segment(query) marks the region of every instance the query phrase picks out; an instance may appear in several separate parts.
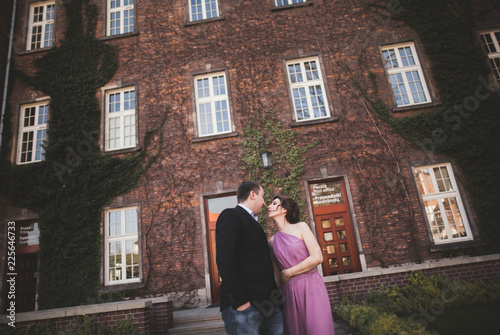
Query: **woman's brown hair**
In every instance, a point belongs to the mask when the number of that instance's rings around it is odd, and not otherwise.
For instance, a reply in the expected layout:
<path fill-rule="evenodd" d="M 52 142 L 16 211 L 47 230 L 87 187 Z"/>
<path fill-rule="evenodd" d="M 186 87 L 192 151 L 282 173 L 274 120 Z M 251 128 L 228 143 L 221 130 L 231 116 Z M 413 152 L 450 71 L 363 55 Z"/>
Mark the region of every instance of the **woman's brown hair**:
<path fill-rule="evenodd" d="M 292 224 L 297 223 L 300 221 L 300 209 L 296 201 L 293 199 L 289 197 L 282 195 L 276 195 L 273 199 L 273 200 L 278 199 L 281 201 L 281 205 L 283 208 L 287 210 L 286 216 L 285 217 L 288 222 Z"/>

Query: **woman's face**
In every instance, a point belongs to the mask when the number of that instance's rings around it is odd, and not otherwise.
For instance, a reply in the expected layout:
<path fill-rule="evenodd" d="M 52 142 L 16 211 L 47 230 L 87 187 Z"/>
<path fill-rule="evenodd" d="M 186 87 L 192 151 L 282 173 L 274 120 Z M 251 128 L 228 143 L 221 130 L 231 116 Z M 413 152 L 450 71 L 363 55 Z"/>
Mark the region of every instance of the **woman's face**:
<path fill-rule="evenodd" d="M 281 205 L 281 200 L 278 198 L 277 198 L 273 200 L 273 201 L 268 207 L 268 214 L 270 218 L 273 218 L 282 214 L 285 212 L 286 214 L 286 212 Z"/>

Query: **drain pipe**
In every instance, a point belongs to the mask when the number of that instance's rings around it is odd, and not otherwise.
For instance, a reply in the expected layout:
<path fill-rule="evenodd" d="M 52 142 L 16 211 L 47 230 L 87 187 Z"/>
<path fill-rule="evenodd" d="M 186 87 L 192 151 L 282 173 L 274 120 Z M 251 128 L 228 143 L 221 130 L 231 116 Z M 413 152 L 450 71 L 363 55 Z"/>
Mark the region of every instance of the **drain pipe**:
<path fill-rule="evenodd" d="M 3 120 L 6 108 L 8 89 L 9 75 L 12 51 L 14 36 L 15 20 L 15 16 L 17 4 L 17 0 L 14 0 L 13 3 L 11 23 L 9 37 L 9 43 L 7 57 L 7 61 L 5 75 L 4 90 L 3 94 L 1 114 L 0 121 L 0 150 L 1 152 L 2 144 L 3 130 L 4 124 Z"/>

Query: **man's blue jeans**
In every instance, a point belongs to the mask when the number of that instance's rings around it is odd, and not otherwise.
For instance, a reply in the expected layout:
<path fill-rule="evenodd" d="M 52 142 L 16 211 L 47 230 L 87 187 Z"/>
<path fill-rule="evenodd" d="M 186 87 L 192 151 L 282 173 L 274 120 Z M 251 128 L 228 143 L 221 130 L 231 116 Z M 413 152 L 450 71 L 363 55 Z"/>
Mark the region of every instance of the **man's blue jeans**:
<path fill-rule="evenodd" d="M 234 310 L 231 306 L 223 310 L 222 311 L 222 317 L 224 321 L 227 334 L 230 335 L 279 335 L 283 334 L 283 318 L 282 313 L 278 305 L 274 304 L 270 304 L 263 308 L 257 308 L 252 305 L 245 310 L 241 311 Z"/>

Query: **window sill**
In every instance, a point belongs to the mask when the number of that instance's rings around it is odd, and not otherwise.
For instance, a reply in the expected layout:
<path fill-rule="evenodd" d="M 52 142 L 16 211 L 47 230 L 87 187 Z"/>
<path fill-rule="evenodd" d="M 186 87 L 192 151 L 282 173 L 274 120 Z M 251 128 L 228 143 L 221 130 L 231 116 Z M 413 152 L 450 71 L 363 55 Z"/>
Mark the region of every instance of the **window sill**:
<path fill-rule="evenodd" d="M 18 53 L 17 55 L 20 56 L 28 55 L 33 54 L 44 52 L 45 52 L 56 49 L 55 45 L 50 47 L 48 47 L 31 50 L 25 50 Z"/>
<path fill-rule="evenodd" d="M 451 243 L 444 244 L 434 245 L 430 248 L 430 252 L 436 252 L 453 250 L 464 249 L 472 247 L 477 247 L 486 245 L 484 241 L 480 241 L 470 240 L 468 241 L 467 241 Z"/>
<path fill-rule="evenodd" d="M 99 293 L 104 293 L 112 291 L 121 290 L 130 290 L 144 288 L 145 286 L 141 279 L 141 281 L 139 282 L 128 283 L 116 284 L 109 284 L 105 286 L 102 286 L 100 290 L 99 289 Z"/>
<path fill-rule="evenodd" d="M 239 134 L 238 132 L 233 132 L 229 133 L 226 133 L 218 135 L 209 136 L 203 137 L 197 137 L 192 139 L 192 143 L 196 143 L 209 141 L 221 139 L 226 138 L 236 137 L 240 135 Z"/>
<path fill-rule="evenodd" d="M 99 38 L 100 41 L 114 40 L 124 38 L 135 36 L 139 36 L 139 32 L 130 32 L 132 33 L 117 34 L 119 35 L 104 36 Z"/>
<path fill-rule="evenodd" d="M 313 1 L 306 1 L 306 2 L 294 4 L 287 5 L 281 6 L 276 6 L 271 8 L 271 11 L 278 11 L 290 9 L 301 7 L 311 6 L 313 5 Z"/>
<path fill-rule="evenodd" d="M 225 17 L 223 16 L 213 18 L 200 20 L 192 21 L 185 22 L 184 25 L 186 27 L 200 24 L 213 22 L 225 20 Z"/>
<path fill-rule="evenodd" d="M 395 107 L 391 110 L 395 113 L 401 112 L 412 111 L 416 110 L 429 108 L 434 107 L 436 107 L 442 104 L 441 102 L 430 102 L 432 103 L 421 104 L 408 106 L 400 107 Z"/>
<path fill-rule="evenodd" d="M 339 120 L 339 116 L 335 115 L 328 118 L 325 118 L 307 121 L 300 121 L 302 122 L 293 121 L 290 123 L 290 127 L 293 128 L 301 127 L 304 126 L 308 126 L 313 125 L 326 123 L 335 122 Z"/>
<path fill-rule="evenodd" d="M 136 147 L 121 149 L 106 151 L 102 151 L 102 154 L 107 156 L 118 155 L 129 153 L 137 152 L 141 150 L 143 148 L 140 146 L 136 146 Z"/>

